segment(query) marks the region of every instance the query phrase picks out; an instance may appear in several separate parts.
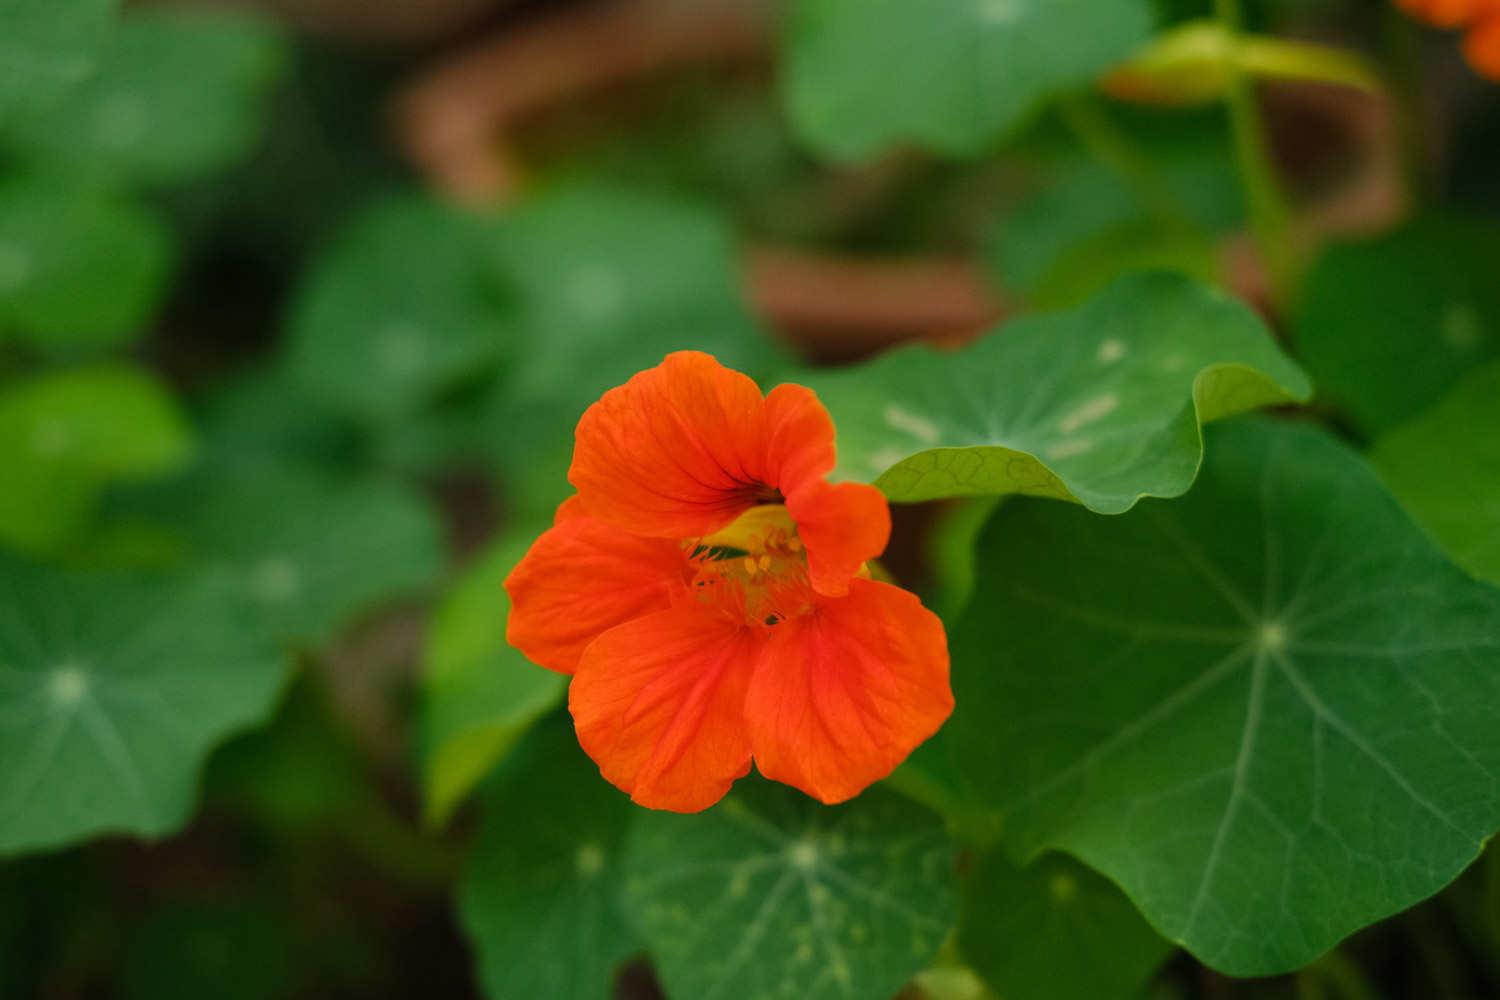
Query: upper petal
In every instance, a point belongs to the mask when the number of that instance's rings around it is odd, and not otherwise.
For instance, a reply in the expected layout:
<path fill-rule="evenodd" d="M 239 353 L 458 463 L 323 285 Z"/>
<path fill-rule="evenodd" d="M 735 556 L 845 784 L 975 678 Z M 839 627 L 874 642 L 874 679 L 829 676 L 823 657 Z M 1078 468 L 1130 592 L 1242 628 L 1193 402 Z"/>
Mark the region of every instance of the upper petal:
<path fill-rule="evenodd" d="M 602 633 L 618 625 L 671 606 L 674 598 L 685 594 L 692 578 L 692 567 L 679 545 L 669 540 L 631 536 L 605 522 L 584 514 L 573 497 L 560 507 L 555 525 L 540 536 L 504 582 L 511 601 L 506 639 L 536 664 L 567 674 L 574 672 L 585 648 Z"/>
<path fill-rule="evenodd" d="M 588 513 L 639 534 L 682 539 L 707 535 L 733 521 L 743 511 L 770 500 L 765 463 L 765 402 L 755 382 L 700 352 L 679 352 L 668 355 L 661 365 L 635 375 L 627 383 L 609 391 L 585 412 L 579 423 L 569 477 Z"/>
<path fill-rule="evenodd" d="M 758 660 L 744 708 L 756 765 L 765 776 L 794 786 L 828 804 L 844 801 L 890 773 L 913 749 L 937 731 L 952 711 L 948 652 L 942 623 L 914 595 L 888 584 L 856 578 L 846 597 L 822 600 L 811 614 L 774 625 Z"/>
<path fill-rule="evenodd" d="M 680 812 L 697 812 L 717 802 L 750 767 L 750 745 L 744 718 L 745 695 L 758 644 L 753 632 L 692 601 L 611 629 L 588 647 L 569 689 L 569 704 L 581 746 L 599 765 L 603 776 L 645 807 Z"/>

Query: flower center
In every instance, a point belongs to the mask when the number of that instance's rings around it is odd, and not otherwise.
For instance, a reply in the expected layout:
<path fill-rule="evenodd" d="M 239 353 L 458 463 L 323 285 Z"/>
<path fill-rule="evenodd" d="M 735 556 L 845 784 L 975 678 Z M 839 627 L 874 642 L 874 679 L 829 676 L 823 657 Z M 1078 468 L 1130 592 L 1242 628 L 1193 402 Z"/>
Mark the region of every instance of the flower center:
<path fill-rule="evenodd" d="M 757 505 L 716 534 L 689 543 L 690 556 L 697 567 L 693 590 L 699 599 L 751 624 L 770 626 L 811 609 L 811 598 L 805 549 L 797 535 L 796 525 L 782 504 Z"/>

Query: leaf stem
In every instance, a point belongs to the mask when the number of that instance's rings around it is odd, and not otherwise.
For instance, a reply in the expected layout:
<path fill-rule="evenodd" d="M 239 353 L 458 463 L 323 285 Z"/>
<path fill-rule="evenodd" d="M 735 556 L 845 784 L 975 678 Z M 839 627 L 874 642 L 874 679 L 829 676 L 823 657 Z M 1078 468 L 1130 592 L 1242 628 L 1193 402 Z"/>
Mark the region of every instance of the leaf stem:
<path fill-rule="evenodd" d="M 1059 118 L 1090 155 L 1124 179 L 1157 216 L 1175 228 L 1192 231 L 1198 228 L 1180 206 L 1151 159 L 1136 144 L 1129 134 L 1117 124 L 1094 97 L 1074 93 L 1057 101 Z"/>
<path fill-rule="evenodd" d="M 1245 190 L 1252 231 L 1267 267 L 1276 300 L 1283 305 L 1287 304 L 1294 289 L 1296 270 L 1289 239 L 1290 211 L 1273 163 L 1268 142 L 1250 78 L 1235 60 L 1226 65 L 1228 107 L 1241 180 Z M 1239 0 L 1215 0 L 1215 14 L 1222 27 L 1235 39 L 1239 39 L 1243 22 Z"/>

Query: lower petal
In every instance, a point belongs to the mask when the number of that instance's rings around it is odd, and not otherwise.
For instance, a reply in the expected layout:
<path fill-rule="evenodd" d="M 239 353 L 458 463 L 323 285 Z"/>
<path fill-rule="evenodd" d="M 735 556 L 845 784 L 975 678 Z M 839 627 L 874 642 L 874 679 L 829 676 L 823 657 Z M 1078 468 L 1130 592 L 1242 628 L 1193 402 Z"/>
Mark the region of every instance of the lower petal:
<path fill-rule="evenodd" d="M 828 804 L 845 801 L 888 774 L 941 726 L 953 709 L 944 626 L 913 594 L 887 584 L 856 578 L 845 598 L 824 599 L 811 614 L 775 625 L 757 663 L 744 708 L 756 765 L 764 776 L 796 787 Z"/>
<path fill-rule="evenodd" d="M 744 700 L 758 644 L 752 631 L 691 601 L 674 609 L 647 616 L 608 631 L 586 649 L 570 688 L 569 705 L 582 747 L 598 764 L 604 777 L 642 806 L 679 812 L 698 812 L 717 802 L 750 767 L 750 746 L 744 719 Z"/>

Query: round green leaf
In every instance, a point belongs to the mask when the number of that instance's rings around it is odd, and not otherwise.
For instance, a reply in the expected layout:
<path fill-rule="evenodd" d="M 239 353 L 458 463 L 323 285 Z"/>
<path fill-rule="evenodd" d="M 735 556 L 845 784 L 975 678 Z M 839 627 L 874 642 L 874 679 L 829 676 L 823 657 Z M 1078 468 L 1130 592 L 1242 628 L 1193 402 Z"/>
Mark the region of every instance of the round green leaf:
<path fill-rule="evenodd" d="M 1392 428 L 1435 404 L 1463 374 L 1490 358 L 1500 357 L 1500 282 L 1496 276 L 1496 262 L 1500 257 L 1500 228 L 1458 220 L 1425 220 L 1372 242 L 1333 247 L 1311 272 L 1295 321 L 1296 347 L 1324 393 L 1345 407 L 1361 428 L 1374 434 Z"/>
<path fill-rule="evenodd" d="M 183 824 L 191 811 L 198 770 L 207 752 L 225 737 L 266 717 L 281 687 L 289 665 L 264 639 L 235 594 L 222 584 L 194 577 L 63 573 L 0 559 L 0 779 L 0 854 L 52 848 L 103 833 L 166 834 Z"/>
<path fill-rule="evenodd" d="M 1214 430 L 1200 483 L 1183 500 L 1147 504 L 1120 519 L 1100 519 L 1069 505 L 1017 500 L 1001 508 L 981 540 L 977 591 L 951 636 L 958 710 L 953 721 L 956 756 L 975 791 L 1005 816 L 1007 844 L 1027 858 L 1049 847 L 1071 851 L 1121 886 L 1158 930 L 1216 968 L 1235 975 L 1279 974 L 1307 963 L 1350 932 L 1414 904 L 1442 887 L 1472 861 L 1500 821 L 1500 592 L 1463 576 L 1426 540 L 1359 458 L 1315 428 L 1249 421 Z"/>
<path fill-rule="evenodd" d="M 1500 363 L 1492 364 L 1468 377 L 1437 406 L 1377 440 L 1371 457 L 1387 484 L 1412 515 L 1462 567 L 1481 578 L 1500 585 Z"/>
<path fill-rule="evenodd" d="M 493 545 L 453 588 L 434 614 L 425 655 L 422 718 L 427 821 L 440 824 L 540 716 L 557 704 L 567 686 L 567 677 L 536 666 L 504 640 L 509 601 L 502 583 L 537 533 L 522 529 L 509 534 Z"/>
<path fill-rule="evenodd" d="M 169 472 L 185 462 L 190 448 L 189 430 L 173 399 L 154 378 L 134 368 L 109 366 L 46 374 L 0 389 L 0 468 L 6 469 L 6 486 L 0 490 L 0 543 L 37 551 L 58 549 L 84 528 L 94 511 L 99 492 L 107 483 L 140 480 Z"/>
<path fill-rule="evenodd" d="M 1258 407 L 1306 399 L 1311 390 L 1304 374 L 1281 353 L 1260 320 L 1242 303 L 1176 275 L 1151 274 L 1126 277 L 1082 307 L 1066 312 L 1020 319 L 959 352 L 941 352 L 922 346 L 904 348 L 857 367 L 802 379 L 818 391 L 838 425 L 839 476 L 875 483 L 894 501 L 1015 493 L 1073 500 L 1101 513 L 1120 513 L 1145 496 L 1177 497 L 1191 486 L 1202 457 L 1201 424 Z"/>
<path fill-rule="evenodd" d="M 44 112 L 52 102 L 85 79 L 94 68 L 106 38 L 117 0 L 0 0 L 0 127 L 24 115 Z"/>
<path fill-rule="evenodd" d="M 1152 25 L 1151 4 L 1143 0 L 823 0 L 795 0 L 786 43 L 783 89 L 793 123 L 818 152 L 841 161 L 865 158 L 895 144 L 912 143 L 952 157 L 980 154 L 1023 122 L 1048 96 L 1086 84 L 1148 40 Z"/>
<path fill-rule="evenodd" d="M 5 142 L 22 160 L 53 171 L 75 171 L 128 183 L 162 184 L 186 181 L 219 170 L 247 154 L 258 136 L 264 110 L 262 100 L 277 76 L 283 59 L 278 37 L 268 25 L 242 16 L 146 7 L 133 9 L 120 21 L 95 73 L 42 114 L 27 117 L 6 133 Z"/>
<path fill-rule="evenodd" d="M 482 241 L 483 220 L 459 210 L 413 197 L 376 202 L 350 223 L 315 264 L 298 295 L 291 316 L 289 369 L 294 379 L 314 398 L 364 420 L 391 421 L 408 415 L 457 382 L 492 369 L 510 353 L 511 323 L 503 292 L 489 271 Z"/>
<path fill-rule="evenodd" d="M 958 941 L 963 958 L 1002 996 L 1025 1000 L 1091 1000 L 1139 995 L 1145 983 L 1173 950 L 1158 936 L 1121 891 L 1096 873 L 1061 854 L 1049 853 L 1022 869 L 996 849 L 983 855 L 965 883 Z"/>
<path fill-rule="evenodd" d="M 796 998 L 803 999 L 890 997 L 933 958 L 954 922 L 953 850 L 936 815 L 877 787 L 847 804 L 830 809 L 791 789 L 758 781 L 741 783 L 727 800 L 708 812 L 690 816 L 645 812 L 637 814 L 628 846 L 626 899 L 669 996 L 696 1000 Z"/>
<path fill-rule="evenodd" d="M 459 890 L 459 917 L 477 955 L 479 979 L 491 1000 L 532 997 L 553 1000 L 606 1000 L 613 995 L 612 980 L 616 968 L 639 948 L 621 907 L 622 843 L 633 810 L 628 800 L 598 778 L 597 770 L 578 746 L 569 719 L 560 714 L 533 732 L 516 754 L 515 765 L 485 798 L 485 819 Z"/>
<path fill-rule="evenodd" d="M 0 339 L 9 334 L 42 348 L 115 347 L 141 332 L 150 321 L 164 291 L 174 255 L 170 234 L 158 219 L 142 206 L 84 188 L 37 179 L 11 180 L 0 184 Z"/>
<path fill-rule="evenodd" d="M 441 568 L 444 551 L 441 524 L 421 498 L 394 484 L 333 478 L 307 470 L 265 468 L 252 473 L 216 476 L 212 488 L 190 481 L 177 498 L 184 506 L 180 518 L 197 559 L 228 575 L 260 615 L 266 629 L 281 643 L 319 645 L 355 617 L 390 599 L 411 594 L 430 584 Z"/>

